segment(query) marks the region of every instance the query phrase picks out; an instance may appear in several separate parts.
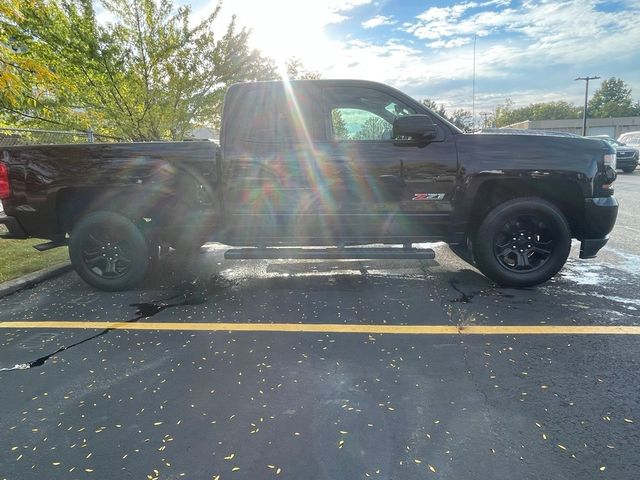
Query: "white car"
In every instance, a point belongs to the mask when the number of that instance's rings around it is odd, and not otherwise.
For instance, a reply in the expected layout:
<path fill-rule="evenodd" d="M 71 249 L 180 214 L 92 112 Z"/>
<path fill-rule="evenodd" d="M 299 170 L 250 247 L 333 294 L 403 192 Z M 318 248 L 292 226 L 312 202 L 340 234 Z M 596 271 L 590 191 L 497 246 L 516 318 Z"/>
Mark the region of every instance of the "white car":
<path fill-rule="evenodd" d="M 618 141 L 627 145 L 635 148 L 640 150 L 640 131 L 630 131 L 632 132 L 627 132 L 621 135 L 618 139 Z"/>

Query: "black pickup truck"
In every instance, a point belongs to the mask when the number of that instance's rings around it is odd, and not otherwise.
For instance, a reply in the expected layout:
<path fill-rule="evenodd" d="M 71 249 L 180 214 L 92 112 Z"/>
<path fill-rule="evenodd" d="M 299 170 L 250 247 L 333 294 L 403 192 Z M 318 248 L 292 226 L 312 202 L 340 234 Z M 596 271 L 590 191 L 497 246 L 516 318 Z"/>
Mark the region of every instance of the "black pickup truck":
<path fill-rule="evenodd" d="M 466 134 L 415 100 L 390 87 L 373 82 L 344 80 L 313 80 L 307 81 L 246 83 L 232 86 L 226 94 L 219 148 L 214 142 L 166 142 L 8 147 L 0 149 L 0 193 L 5 213 L 0 220 L 7 228 L 4 238 L 43 238 L 51 241 L 38 246 L 40 250 L 68 244 L 71 261 L 79 275 L 94 287 L 107 290 L 129 289 L 141 280 L 160 245 L 191 253 L 210 240 L 238 247 L 227 251 L 226 258 L 430 258 L 433 250 L 413 248 L 413 243 L 442 241 L 495 282 L 508 286 L 532 286 L 548 280 L 561 269 L 569 255 L 572 237 L 581 241 L 580 258 L 592 258 L 606 243 L 616 220 L 618 204 L 613 195 L 616 151 L 604 141 L 559 136 L 515 134 Z M 361 247 L 376 243 L 387 247 Z"/>

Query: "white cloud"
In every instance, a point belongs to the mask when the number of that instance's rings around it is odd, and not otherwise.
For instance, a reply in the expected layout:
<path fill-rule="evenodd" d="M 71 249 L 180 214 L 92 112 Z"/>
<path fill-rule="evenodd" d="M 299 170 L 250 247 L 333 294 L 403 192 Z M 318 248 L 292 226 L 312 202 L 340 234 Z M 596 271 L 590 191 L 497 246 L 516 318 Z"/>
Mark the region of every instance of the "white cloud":
<path fill-rule="evenodd" d="M 392 25 L 396 23 L 396 21 L 392 19 L 392 17 L 380 15 L 377 15 L 361 23 L 361 26 L 366 29 L 369 29 L 384 25 Z"/>
<path fill-rule="evenodd" d="M 455 39 L 444 41 L 446 40 L 437 40 L 433 42 L 427 44 L 428 47 L 433 48 L 454 48 L 462 46 L 471 42 L 470 38 L 464 38 L 460 37 Z"/>
<path fill-rule="evenodd" d="M 598 74 L 605 78 L 613 75 L 622 77 L 633 89 L 636 99 L 640 93 L 640 52 L 634 46 L 640 44 L 640 31 L 637 20 L 640 16 L 640 4 L 635 0 L 615 11 L 603 11 L 598 0 L 527 0 L 517 10 L 509 0 L 474 0 L 418 11 L 412 21 L 397 25 L 393 40 L 364 41 L 358 37 L 358 29 L 340 38 L 330 38 L 326 33 L 328 25 L 353 17 L 359 21 L 369 18 L 359 7 L 372 4 L 375 0 L 327 1 L 274 0 L 270 2 L 247 0 L 229 0 L 222 6 L 226 15 L 237 14 L 239 24 L 253 29 L 251 44 L 279 60 L 292 56 L 300 57 L 308 69 L 320 72 L 324 78 L 360 78 L 384 82 L 406 91 L 419 98 L 432 97 L 452 108 L 470 108 L 473 64 L 473 35 L 478 34 L 476 66 L 476 111 L 489 110 L 509 97 L 519 105 L 540 101 L 564 99 L 579 103 L 585 90 L 572 79 L 583 74 Z"/>

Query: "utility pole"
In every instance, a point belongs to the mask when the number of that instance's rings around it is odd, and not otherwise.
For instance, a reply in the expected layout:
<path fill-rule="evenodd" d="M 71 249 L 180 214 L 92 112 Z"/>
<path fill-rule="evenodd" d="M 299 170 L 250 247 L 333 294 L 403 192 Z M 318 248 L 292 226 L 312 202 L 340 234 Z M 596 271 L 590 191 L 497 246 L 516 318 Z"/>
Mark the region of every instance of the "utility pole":
<path fill-rule="evenodd" d="M 585 98 L 584 105 L 583 120 L 583 124 L 582 135 L 586 137 L 587 127 L 587 118 L 588 114 L 587 110 L 588 104 L 588 97 L 589 81 L 601 78 L 598 76 L 587 76 L 585 77 L 577 77 L 574 81 L 582 80 L 586 82 L 585 85 Z"/>
<path fill-rule="evenodd" d="M 492 113 L 490 112 L 480 112 L 479 114 L 483 119 L 483 125 L 482 123 L 483 128 L 487 128 L 487 123 L 488 117 L 492 115 Z M 489 124 L 489 128 L 493 125 Z"/>
<path fill-rule="evenodd" d="M 472 85 L 472 130 L 475 130 L 475 91 L 476 69 L 476 50 L 477 34 L 474 34 L 473 53 L 473 62 Z"/>

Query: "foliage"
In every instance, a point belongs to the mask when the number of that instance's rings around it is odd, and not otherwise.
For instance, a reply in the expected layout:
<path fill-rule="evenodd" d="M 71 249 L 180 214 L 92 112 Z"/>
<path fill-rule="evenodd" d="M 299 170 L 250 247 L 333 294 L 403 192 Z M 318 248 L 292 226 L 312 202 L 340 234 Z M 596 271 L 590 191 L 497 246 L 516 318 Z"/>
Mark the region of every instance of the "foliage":
<path fill-rule="evenodd" d="M 447 113 L 445 106 L 427 98 L 428 99 L 423 99 L 421 103 L 435 113 L 448 120 L 462 130 L 467 131 L 471 129 L 473 125 L 472 113 L 470 111 L 463 109 L 456 109 L 451 114 Z"/>
<path fill-rule="evenodd" d="M 389 130 L 390 126 L 388 122 L 381 118 L 376 116 L 369 116 L 358 131 L 352 137 L 353 140 L 369 140 L 384 139 L 386 135 L 390 134 Z"/>
<path fill-rule="evenodd" d="M 27 22 L 26 14 L 30 5 L 29 0 L 0 0 L 0 124 L 9 125 L 7 114 L 18 113 L 20 108 L 25 111 L 24 118 L 38 119 L 37 115 L 33 110 L 36 105 L 49 103 L 51 89 L 58 85 L 64 90 L 70 87 L 63 77 L 56 73 L 55 66 L 43 61 L 40 57 L 41 51 L 41 45 L 32 42 L 28 35 L 24 35 L 21 29 L 18 25 Z"/>
<path fill-rule="evenodd" d="M 496 108 L 495 118 L 497 127 L 501 127 L 528 120 L 545 120 L 574 119 L 582 117 L 582 108 L 576 106 L 566 101 L 558 101 L 534 103 L 524 107 L 514 108 L 513 100 L 507 99 L 503 105 Z"/>
<path fill-rule="evenodd" d="M 588 105 L 589 116 L 593 118 L 624 117 L 640 115 L 640 102 L 633 104 L 631 88 L 620 78 L 611 77 L 611 78 L 604 80 L 598 90 L 596 90 Z"/>
<path fill-rule="evenodd" d="M 441 116 L 442 117 L 446 118 L 446 110 L 444 104 L 442 104 L 438 105 L 434 100 L 427 98 L 423 99 L 421 103 L 435 113 Z"/>
<path fill-rule="evenodd" d="M 468 131 L 472 129 L 473 125 L 473 121 L 472 114 L 470 111 L 463 109 L 455 109 L 450 115 L 448 114 L 444 117 L 460 129 L 464 131 Z"/>
<path fill-rule="evenodd" d="M 220 37 L 214 34 L 213 25 L 220 11 L 220 5 L 206 18 L 196 23 L 191 22 L 190 7 L 175 8 L 170 0 L 102 0 L 102 4 L 113 20 L 105 25 L 97 23 L 92 0 L 8 0 L 15 8 L 2 10 L 3 31 L 26 46 L 21 58 L 46 66 L 56 78 L 41 80 L 39 84 L 26 77 L 24 85 L 37 93 L 24 102 L 28 93 L 15 99 L 3 96 L 0 106 L 0 114 L 15 124 L 41 125 L 45 123 L 56 123 L 72 129 L 84 129 L 91 126 L 105 133 L 132 140 L 181 139 L 196 125 L 215 125 L 219 123 L 224 93 L 229 85 L 236 82 L 275 78 L 276 74 L 273 63 L 248 46 L 249 31 L 237 29 L 234 17 Z"/>
<path fill-rule="evenodd" d="M 336 140 L 345 140 L 349 139 L 349 133 L 345 122 L 339 109 L 333 109 L 331 113 L 332 115 L 333 137 Z"/>
<path fill-rule="evenodd" d="M 291 57 L 293 58 L 288 59 L 285 66 L 286 66 L 287 76 L 290 80 L 315 80 L 321 78 L 320 72 L 307 70 L 302 61 L 302 60 L 296 57 Z"/>

